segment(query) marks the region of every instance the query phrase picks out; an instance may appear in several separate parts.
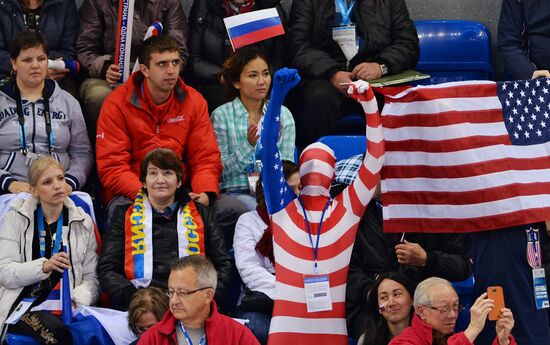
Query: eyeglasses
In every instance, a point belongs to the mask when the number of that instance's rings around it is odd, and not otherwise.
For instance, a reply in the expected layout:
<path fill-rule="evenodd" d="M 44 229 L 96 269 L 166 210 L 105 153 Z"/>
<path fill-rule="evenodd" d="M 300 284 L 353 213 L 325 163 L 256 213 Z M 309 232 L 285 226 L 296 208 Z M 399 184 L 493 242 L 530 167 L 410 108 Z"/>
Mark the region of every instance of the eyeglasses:
<path fill-rule="evenodd" d="M 136 335 L 140 335 L 146 332 L 151 326 L 141 327 L 135 326 L 133 326 L 131 327 L 133 331 Z"/>
<path fill-rule="evenodd" d="M 439 314 L 448 314 L 451 310 L 455 312 L 460 313 L 464 308 L 462 305 L 458 304 L 453 304 L 452 306 L 448 305 L 440 306 L 442 307 L 437 307 L 425 305 L 424 306 L 429 308 L 433 310 L 437 310 L 441 313 Z"/>
<path fill-rule="evenodd" d="M 208 286 L 209 287 L 202 287 L 195 290 L 189 291 L 185 291 L 167 290 L 166 292 L 166 296 L 170 298 L 168 299 L 172 299 L 175 295 L 179 299 L 181 299 L 193 294 L 195 294 L 195 293 L 203 290 L 213 288 Z"/>

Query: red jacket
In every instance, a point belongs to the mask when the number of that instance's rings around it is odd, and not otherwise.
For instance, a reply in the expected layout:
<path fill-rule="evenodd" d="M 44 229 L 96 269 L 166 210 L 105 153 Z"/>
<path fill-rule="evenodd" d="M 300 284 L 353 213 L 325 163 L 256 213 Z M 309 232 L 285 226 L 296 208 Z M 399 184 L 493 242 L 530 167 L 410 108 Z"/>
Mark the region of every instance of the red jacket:
<path fill-rule="evenodd" d="M 190 184 L 192 192 L 219 192 L 219 177 L 222 169 L 220 153 L 209 117 L 206 102 L 200 93 L 188 86 L 180 78 L 170 99 L 165 103 L 157 107 L 152 101 L 144 78 L 140 71 L 132 75 L 129 80 L 110 94 L 102 105 L 97 127 L 96 154 L 99 178 L 105 189 L 104 201 L 108 202 L 114 195 L 122 195 L 134 199 L 142 184 L 139 180 L 140 163 L 147 152 L 155 148 L 163 147 L 175 151 L 177 155 L 184 158 L 185 184 Z"/>
<path fill-rule="evenodd" d="M 216 303 L 213 301 L 211 305 L 212 314 L 206 321 L 206 338 L 208 345 L 259 345 L 259 343 L 250 330 L 243 325 L 228 317 L 217 312 Z M 176 320 L 169 309 L 163 319 L 144 333 L 139 340 L 138 345 L 177 345 L 176 326 Z"/>
<path fill-rule="evenodd" d="M 433 341 L 432 327 L 418 317 L 415 312 L 412 322 L 412 325 L 403 330 L 401 334 L 392 339 L 389 345 L 431 345 Z M 462 331 L 451 336 L 447 340 L 447 345 L 473 345 L 468 339 Z M 510 345 L 517 345 L 513 337 L 510 334 Z M 498 338 L 495 338 L 492 345 L 499 345 Z"/>

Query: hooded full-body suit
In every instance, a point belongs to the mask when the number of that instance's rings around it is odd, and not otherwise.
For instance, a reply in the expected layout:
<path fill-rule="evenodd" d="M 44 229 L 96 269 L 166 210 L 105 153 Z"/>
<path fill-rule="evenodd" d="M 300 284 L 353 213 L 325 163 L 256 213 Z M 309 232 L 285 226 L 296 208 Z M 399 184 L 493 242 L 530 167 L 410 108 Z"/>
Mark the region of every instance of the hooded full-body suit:
<path fill-rule="evenodd" d="M 367 154 L 354 182 L 333 200 L 329 196 L 329 187 L 334 176 L 335 158 L 332 150 L 324 144 L 316 143 L 309 145 L 300 156 L 299 171 L 302 190 L 300 197 L 296 197 L 284 179 L 279 152 L 276 145 L 280 126 L 279 115 L 281 104 L 289 90 L 297 84 L 300 78 L 295 70 L 282 69 L 275 74 L 271 99 L 265 115 L 263 132 L 261 136 L 264 190 L 265 198 L 271 218 L 273 231 L 276 278 L 275 304 L 270 327 L 269 345 L 307 344 L 318 345 L 343 345 L 348 343 L 345 315 L 345 295 L 348 266 L 359 221 L 374 192 L 383 162 L 384 148 L 381 123 L 374 95 L 366 82 L 358 81 L 350 85 L 349 95 L 361 103 L 367 117 Z M 323 211 L 325 209 L 317 255 L 318 275 L 328 275 L 332 302 L 332 310 L 308 313 L 304 287 L 304 274 L 314 275 L 314 249 Z M 304 208 L 309 222 L 309 235 L 304 216 Z"/>

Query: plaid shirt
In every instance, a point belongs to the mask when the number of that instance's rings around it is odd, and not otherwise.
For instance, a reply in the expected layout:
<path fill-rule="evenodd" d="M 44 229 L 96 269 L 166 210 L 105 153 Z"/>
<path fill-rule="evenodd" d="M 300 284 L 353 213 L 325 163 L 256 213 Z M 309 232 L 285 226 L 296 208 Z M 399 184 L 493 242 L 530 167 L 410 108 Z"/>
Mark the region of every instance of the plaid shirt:
<path fill-rule="evenodd" d="M 350 185 L 354 181 L 356 177 L 360 167 L 363 161 L 364 154 L 359 154 L 346 159 L 341 160 L 336 163 L 335 174 L 335 178 L 332 184 L 334 185 L 341 184 Z"/>
<path fill-rule="evenodd" d="M 255 147 L 250 144 L 247 139 L 248 119 L 248 113 L 241 101 L 239 97 L 230 102 L 226 103 L 215 109 L 211 115 L 214 130 L 221 153 L 223 168 L 220 185 L 222 191 L 228 189 L 232 190 L 241 189 L 249 189 L 247 174 L 244 169 L 253 162 L 253 156 L 255 152 Z M 281 118 L 282 130 L 278 139 L 278 147 L 284 160 L 294 161 L 295 137 L 295 124 L 291 113 L 286 107 L 282 106 L 281 113 Z M 266 103 L 261 111 L 265 113 L 267 107 Z"/>

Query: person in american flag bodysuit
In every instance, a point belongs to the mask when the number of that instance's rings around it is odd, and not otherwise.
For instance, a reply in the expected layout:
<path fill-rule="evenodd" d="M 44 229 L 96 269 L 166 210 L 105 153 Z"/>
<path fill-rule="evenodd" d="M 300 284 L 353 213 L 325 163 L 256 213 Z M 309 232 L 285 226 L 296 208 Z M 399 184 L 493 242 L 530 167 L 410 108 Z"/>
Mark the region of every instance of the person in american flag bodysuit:
<path fill-rule="evenodd" d="M 272 223 L 273 231 L 276 279 L 275 302 L 268 345 L 288 344 L 343 345 L 348 343 L 345 315 L 345 291 L 348 266 L 359 221 L 374 192 L 383 162 L 384 150 L 381 122 L 373 92 L 365 81 L 358 81 L 350 84 L 348 94 L 362 105 L 366 116 L 367 151 L 357 179 L 335 199 L 330 199 L 329 188 L 334 175 L 335 158 L 332 150 L 324 144 L 316 143 L 309 145 L 300 156 L 299 167 L 300 180 L 303 190 L 297 198 L 284 179 L 280 157 L 276 144 L 280 129 L 279 115 L 282 103 L 288 91 L 298 84 L 300 78 L 296 70 L 283 69 L 276 72 L 270 101 L 265 116 L 261 139 L 262 170 L 265 198 Z"/>

